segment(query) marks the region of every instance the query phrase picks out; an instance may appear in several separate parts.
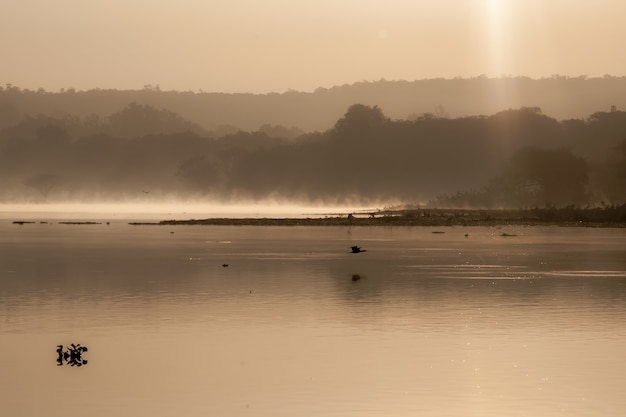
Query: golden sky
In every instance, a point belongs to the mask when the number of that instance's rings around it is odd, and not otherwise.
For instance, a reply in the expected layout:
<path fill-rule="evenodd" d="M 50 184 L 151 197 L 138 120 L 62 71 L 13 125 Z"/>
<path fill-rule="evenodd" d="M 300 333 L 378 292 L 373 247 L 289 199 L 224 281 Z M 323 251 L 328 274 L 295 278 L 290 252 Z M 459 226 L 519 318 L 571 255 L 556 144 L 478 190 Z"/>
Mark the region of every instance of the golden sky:
<path fill-rule="evenodd" d="M 0 49 L 1 53 L 0 84 L 10 83 L 23 88 L 57 91 L 62 88 L 90 89 L 95 88 L 140 89 L 147 84 L 158 85 L 164 90 L 184 90 L 214 92 L 283 92 L 289 89 L 305 91 L 360 81 L 463 77 L 512 75 L 537 78 L 557 74 L 573 76 L 626 75 L 626 1 L 622 0 L 53 0 L 1 0 Z"/>

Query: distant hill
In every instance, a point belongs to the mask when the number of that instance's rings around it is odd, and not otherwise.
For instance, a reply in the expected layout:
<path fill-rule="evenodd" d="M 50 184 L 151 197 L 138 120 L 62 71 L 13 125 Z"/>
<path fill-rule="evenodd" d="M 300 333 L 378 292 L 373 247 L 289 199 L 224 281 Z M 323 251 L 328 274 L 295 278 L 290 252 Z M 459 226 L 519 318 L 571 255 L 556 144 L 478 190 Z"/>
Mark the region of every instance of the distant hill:
<path fill-rule="evenodd" d="M 410 81 L 367 81 L 329 88 L 319 88 L 311 93 L 293 91 L 264 94 L 240 94 L 162 91 L 158 87 L 148 86 L 141 90 L 99 90 L 77 91 L 72 89 L 58 92 L 24 90 L 10 85 L 0 88 L 0 128 L 16 124 L 26 116 L 43 115 L 56 118 L 69 117 L 107 117 L 132 103 L 169 110 L 207 130 L 222 133 L 241 129 L 249 131 L 259 130 L 262 125 L 268 128 L 281 127 L 309 132 L 329 130 L 351 104 L 357 103 L 384 108 L 386 116 L 392 119 L 413 119 L 428 114 L 451 118 L 479 115 L 490 115 L 503 110 L 525 107 L 539 107 L 545 115 L 558 120 L 583 119 L 597 111 L 626 110 L 626 76 L 597 78 L 554 76 L 550 78 L 535 79 L 520 77 L 509 78 L 433 79 Z"/>

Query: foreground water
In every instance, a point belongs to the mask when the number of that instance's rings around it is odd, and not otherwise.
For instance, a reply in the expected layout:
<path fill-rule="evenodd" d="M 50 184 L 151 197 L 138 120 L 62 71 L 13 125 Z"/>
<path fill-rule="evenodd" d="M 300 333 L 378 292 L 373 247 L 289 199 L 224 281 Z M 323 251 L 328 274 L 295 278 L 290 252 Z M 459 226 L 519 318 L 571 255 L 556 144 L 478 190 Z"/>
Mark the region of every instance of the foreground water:
<path fill-rule="evenodd" d="M 0 233 L 0 415 L 5 416 L 418 416 L 626 416 L 626 229 L 538 227 L 415 228 L 132 226 L 118 219 L 93 225 L 67 225 L 56 222 L 16 225 L 3 218 Z M 74 343 L 89 347 L 83 367 L 58 366 L 56 348 Z M 350 254 L 351 245 L 363 246 L 367 253 Z"/>

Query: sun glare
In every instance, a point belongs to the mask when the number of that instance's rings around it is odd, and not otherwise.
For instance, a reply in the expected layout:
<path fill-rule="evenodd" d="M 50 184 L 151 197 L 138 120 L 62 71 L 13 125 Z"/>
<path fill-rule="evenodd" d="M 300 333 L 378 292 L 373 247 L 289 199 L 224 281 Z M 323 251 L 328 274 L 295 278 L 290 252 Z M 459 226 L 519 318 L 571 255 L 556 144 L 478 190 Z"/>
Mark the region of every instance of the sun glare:
<path fill-rule="evenodd" d="M 489 72 L 496 76 L 502 75 L 505 70 L 506 53 L 504 48 L 506 41 L 506 34 L 503 25 L 503 1 L 499 0 L 485 0 L 487 28 L 487 47 L 489 60 L 488 64 Z"/>
<path fill-rule="evenodd" d="M 510 11 L 507 7 L 505 0 L 484 0 L 481 5 L 483 8 L 481 11 L 485 25 L 483 31 L 484 71 L 482 72 L 490 77 L 505 77 L 509 75 L 516 75 L 510 73 L 515 64 L 514 59 L 515 54 L 512 39 L 512 33 L 514 30 L 508 15 Z M 490 93 L 490 100 L 494 107 L 494 111 L 499 111 L 506 105 L 504 104 L 512 98 L 509 96 L 515 92 L 503 90 L 504 86 L 497 84 Z"/>

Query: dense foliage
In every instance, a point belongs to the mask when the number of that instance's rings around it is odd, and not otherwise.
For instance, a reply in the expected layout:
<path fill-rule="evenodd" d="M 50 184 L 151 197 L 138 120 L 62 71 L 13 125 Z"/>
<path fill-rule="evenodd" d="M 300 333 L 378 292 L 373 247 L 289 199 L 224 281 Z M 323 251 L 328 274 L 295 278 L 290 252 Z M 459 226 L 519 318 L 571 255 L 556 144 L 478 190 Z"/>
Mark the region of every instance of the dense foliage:
<path fill-rule="evenodd" d="M 626 200 L 626 112 L 616 111 L 595 113 L 585 119 L 558 121 L 545 115 L 537 108 L 524 108 L 499 112 L 492 115 L 451 118 L 425 114 L 410 120 L 391 120 L 378 106 L 352 105 L 330 130 L 287 137 L 279 135 L 285 128 L 268 126 L 262 131 L 237 131 L 221 135 L 209 132 L 171 111 L 134 103 L 107 117 L 47 116 L 28 116 L 0 131 L 0 201 L 47 201 L 86 198 L 94 199 L 189 198 L 195 197 L 228 200 L 243 198 L 275 198 L 324 202 L 427 201 L 440 206 L 471 207 L 492 207 L 597 206 L 603 204 L 623 204 Z"/>

